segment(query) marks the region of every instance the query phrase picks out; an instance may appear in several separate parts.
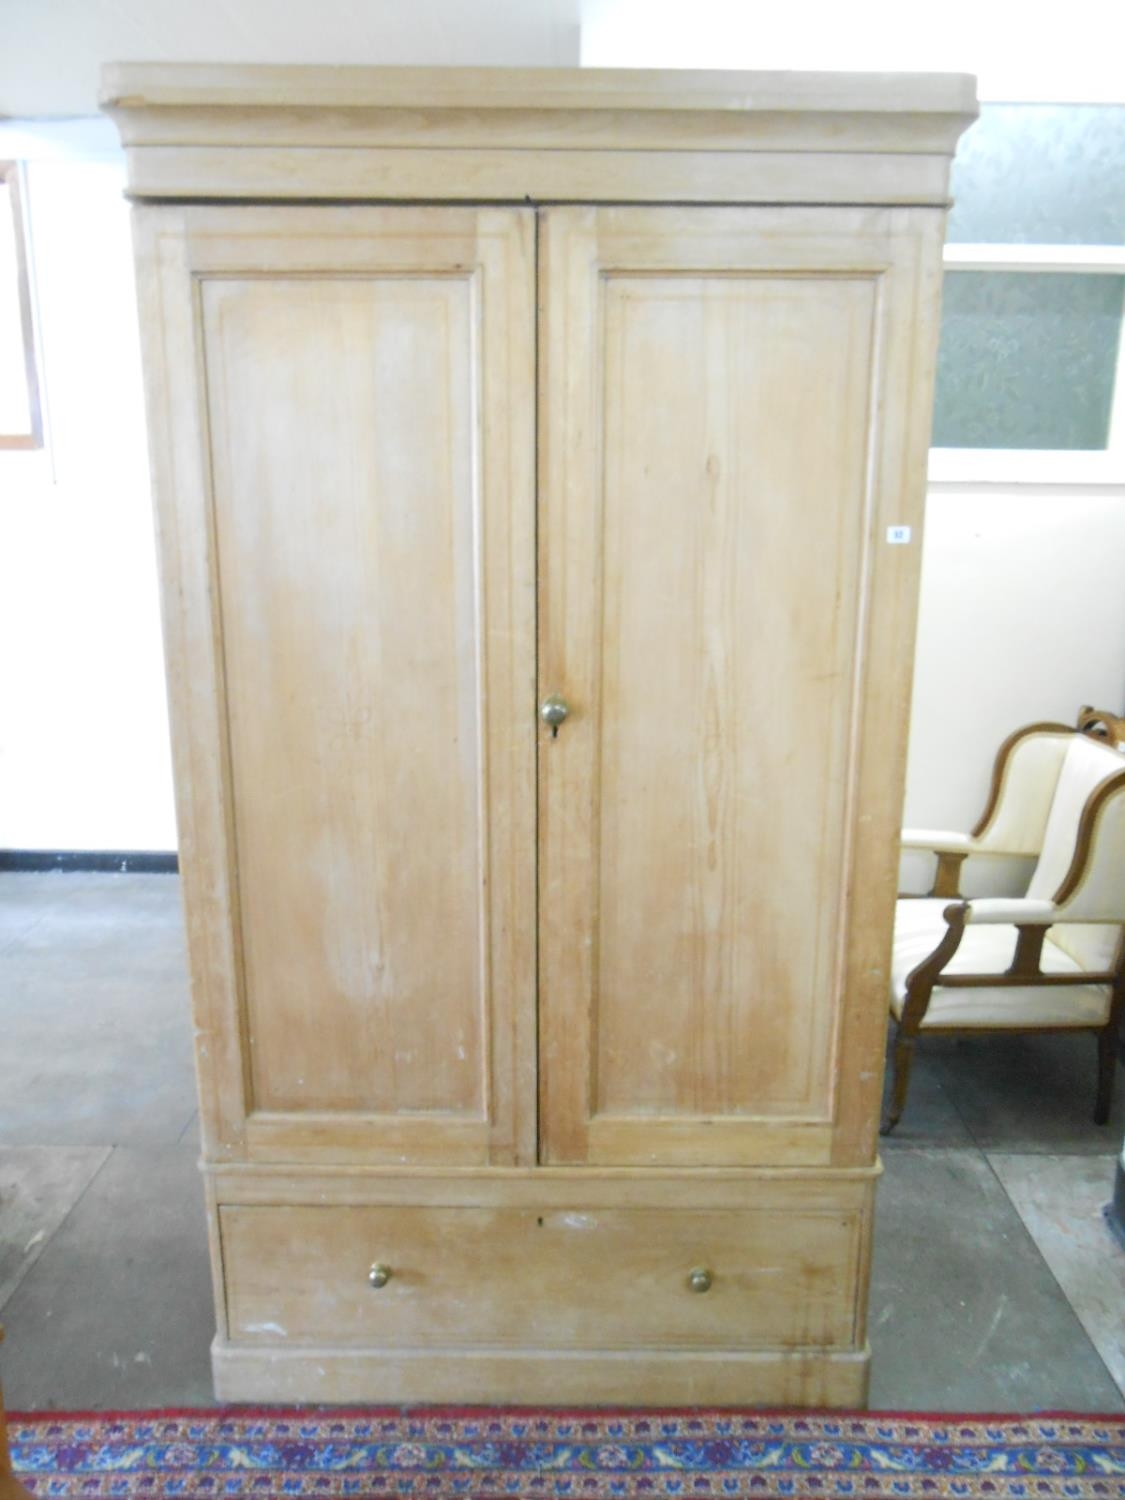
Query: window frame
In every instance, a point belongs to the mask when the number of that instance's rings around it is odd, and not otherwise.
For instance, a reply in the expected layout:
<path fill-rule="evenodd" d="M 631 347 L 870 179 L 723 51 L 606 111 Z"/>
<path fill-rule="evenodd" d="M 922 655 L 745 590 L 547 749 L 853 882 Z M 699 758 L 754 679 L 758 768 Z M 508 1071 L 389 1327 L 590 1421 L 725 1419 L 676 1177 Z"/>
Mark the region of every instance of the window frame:
<path fill-rule="evenodd" d="M 19 161 L 3 160 L 0 164 L 0 181 L 8 190 L 13 222 L 16 259 L 17 295 L 20 313 L 29 416 L 28 431 L 18 433 L 7 433 L 0 429 L 0 450 L 35 450 L 44 448 L 44 430 L 31 288 L 29 247 L 26 216 L 24 210 L 24 176 Z"/>

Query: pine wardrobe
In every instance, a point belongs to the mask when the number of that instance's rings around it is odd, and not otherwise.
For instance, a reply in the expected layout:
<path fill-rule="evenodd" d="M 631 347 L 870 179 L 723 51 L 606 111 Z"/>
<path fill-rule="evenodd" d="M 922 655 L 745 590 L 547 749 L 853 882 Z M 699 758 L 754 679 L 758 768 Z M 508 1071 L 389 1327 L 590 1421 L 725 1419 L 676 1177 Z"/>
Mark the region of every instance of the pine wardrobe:
<path fill-rule="evenodd" d="M 103 99 L 123 133 L 134 216 L 217 1321 L 213 1372 L 220 1397 L 250 1400 L 861 1404 L 867 1383 L 866 1305 L 893 904 L 950 154 L 976 109 L 972 79 L 956 76 L 161 66 L 108 68 Z"/>

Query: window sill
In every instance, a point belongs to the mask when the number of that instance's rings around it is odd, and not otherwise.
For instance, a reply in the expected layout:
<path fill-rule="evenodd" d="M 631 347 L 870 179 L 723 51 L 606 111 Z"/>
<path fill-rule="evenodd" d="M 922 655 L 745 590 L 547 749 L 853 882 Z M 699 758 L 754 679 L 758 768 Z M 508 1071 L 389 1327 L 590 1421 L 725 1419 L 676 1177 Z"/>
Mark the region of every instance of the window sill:
<path fill-rule="evenodd" d="M 962 489 L 989 486 L 1083 489 L 1090 488 L 1125 489 L 1125 455 L 1114 452 L 1039 450 L 933 449 L 929 453 L 928 482 L 931 487 Z"/>

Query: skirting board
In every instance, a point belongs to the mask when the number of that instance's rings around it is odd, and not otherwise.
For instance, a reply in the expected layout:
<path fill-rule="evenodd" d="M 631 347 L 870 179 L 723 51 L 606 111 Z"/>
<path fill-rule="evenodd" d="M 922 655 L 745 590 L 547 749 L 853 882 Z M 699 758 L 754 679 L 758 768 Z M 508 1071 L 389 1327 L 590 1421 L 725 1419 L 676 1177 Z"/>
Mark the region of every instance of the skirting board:
<path fill-rule="evenodd" d="M 695 1350 L 656 1350 L 364 1349 L 234 1345 L 217 1336 L 211 1348 L 216 1397 L 223 1401 L 259 1403 L 467 1403 L 491 1405 L 570 1404 L 594 1405 L 741 1406 L 861 1409 L 866 1403 L 871 1350 L 719 1352 Z"/>
<path fill-rule="evenodd" d="M 0 871 L 15 872 L 42 872 L 46 871 L 81 872 L 92 871 L 122 873 L 178 873 L 178 856 L 175 851 L 67 850 L 0 850 Z"/>

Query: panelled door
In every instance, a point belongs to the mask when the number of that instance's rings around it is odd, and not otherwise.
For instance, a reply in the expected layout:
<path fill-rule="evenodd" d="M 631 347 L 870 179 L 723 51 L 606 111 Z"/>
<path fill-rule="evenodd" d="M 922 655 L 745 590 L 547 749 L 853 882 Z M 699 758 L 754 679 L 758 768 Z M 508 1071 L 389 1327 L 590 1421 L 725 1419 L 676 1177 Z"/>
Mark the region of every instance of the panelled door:
<path fill-rule="evenodd" d="M 156 450 L 171 455 L 162 474 L 170 656 L 187 678 L 177 688 L 181 824 L 195 839 L 185 861 L 200 1035 L 210 1154 L 294 1161 L 510 1163 L 535 1159 L 534 213 L 519 208 L 197 208 L 139 211 L 144 296 L 164 302 L 145 325 L 167 328 L 169 346 L 148 350 L 164 381 L 152 414 Z"/>
<path fill-rule="evenodd" d="M 567 717 L 540 732 L 540 1015 L 541 1159 L 640 1165 L 863 1162 L 870 1159 L 886 987 L 920 519 L 931 372 L 914 351 L 929 346 L 942 222 L 927 210 L 558 207 L 543 211 L 540 230 L 540 695 L 562 699 Z M 888 421 L 881 394 L 893 384 L 906 417 Z M 914 526 L 911 545 L 889 545 L 888 527 Z"/>

